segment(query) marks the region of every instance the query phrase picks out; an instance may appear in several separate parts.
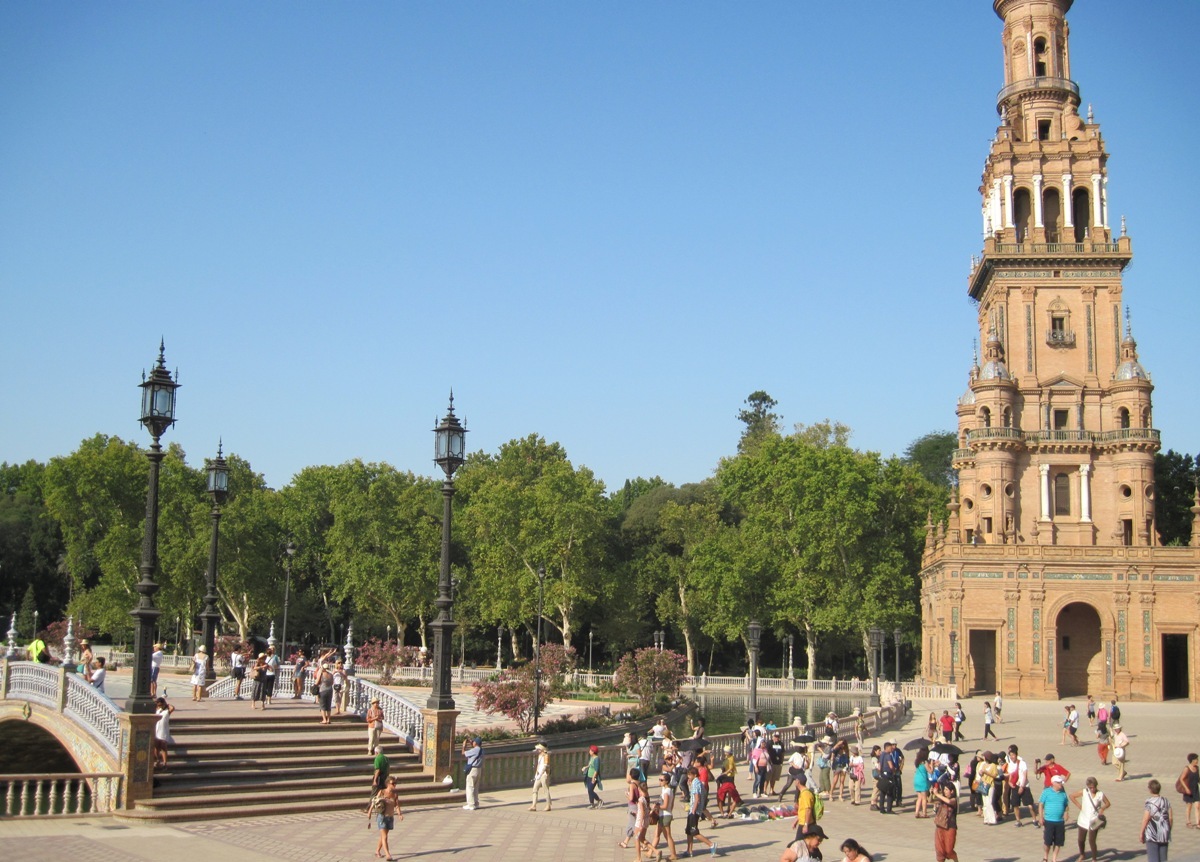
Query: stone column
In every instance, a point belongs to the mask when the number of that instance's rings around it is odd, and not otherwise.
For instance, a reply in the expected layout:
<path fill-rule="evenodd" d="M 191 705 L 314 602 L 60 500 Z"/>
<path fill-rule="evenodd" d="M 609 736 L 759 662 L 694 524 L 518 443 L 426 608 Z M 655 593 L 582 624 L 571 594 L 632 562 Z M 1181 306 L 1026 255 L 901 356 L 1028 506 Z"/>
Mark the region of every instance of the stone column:
<path fill-rule="evenodd" d="M 1035 174 L 1032 179 L 1033 183 L 1033 202 L 1034 226 L 1040 228 L 1044 227 L 1043 218 L 1043 211 L 1042 190 L 1043 178 L 1041 174 Z"/>
<path fill-rule="evenodd" d="M 1091 174 L 1092 194 L 1092 226 L 1098 228 L 1103 226 L 1101 194 L 1101 174 Z"/>
<path fill-rule="evenodd" d="M 1006 228 L 1015 228 L 1015 223 L 1013 217 L 1013 178 L 1010 174 L 1003 177 L 1005 213 L 1004 224 Z"/>
<path fill-rule="evenodd" d="M 452 773 L 452 765 L 456 719 L 459 714 L 458 710 L 440 710 L 427 708 L 421 710 L 424 721 L 424 730 L 421 755 L 423 769 L 434 781 L 439 781 Z"/>
<path fill-rule="evenodd" d="M 1051 521 L 1050 508 L 1050 464 L 1039 464 L 1040 481 L 1041 521 Z"/>
<path fill-rule="evenodd" d="M 1107 200 L 1107 195 L 1108 177 L 1103 177 L 1101 181 L 1100 191 L 1101 209 L 1101 224 L 1106 230 L 1109 226 L 1109 216 Z"/>
<path fill-rule="evenodd" d="M 1064 173 L 1062 177 L 1064 228 L 1073 228 L 1072 201 L 1072 186 L 1073 178 L 1071 173 Z"/>
<path fill-rule="evenodd" d="M 120 716 L 124 749 L 121 753 L 121 760 L 123 808 L 127 810 L 134 809 L 139 801 L 151 799 L 153 795 L 153 772 L 154 758 L 153 749 L 154 731 L 158 718 L 155 714 L 138 714 L 123 712 Z"/>
<path fill-rule="evenodd" d="M 1091 514 L 1091 505 L 1089 477 L 1091 469 L 1091 464 L 1081 464 L 1079 468 L 1080 487 L 1081 521 L 1089 523 L 1092 521 Z"/>

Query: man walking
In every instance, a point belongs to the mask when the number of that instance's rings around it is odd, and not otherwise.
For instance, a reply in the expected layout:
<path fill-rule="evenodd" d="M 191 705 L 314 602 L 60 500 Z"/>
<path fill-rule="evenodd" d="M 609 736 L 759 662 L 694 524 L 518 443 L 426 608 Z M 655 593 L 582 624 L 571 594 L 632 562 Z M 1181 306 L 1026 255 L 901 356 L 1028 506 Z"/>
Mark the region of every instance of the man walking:
<path fill-rule="evenodd" d="M 1038 821 L 1043 826 L 1043 858 L 1049 862 L 1057 862 L 1058 854 L 1065 842 L 1065 816 L 1069 799 L 1064 788 L 1064 777 L 1060 774 L 1054 774 L 1048 787 L 1044 788 L 1038 802 Z"/>
<path fill-rule="evenodd" d="M 466 796 L 466 803 L 463 807 L 464 810 L 476 810 L 479 806 L 479 794 L 484 754 L 481 737 L 476 736 L 472 739 L 467 739 L 463 746 L 463 754 L 466 762 L 464 768 L 466 776 L 465 784 Z"/>

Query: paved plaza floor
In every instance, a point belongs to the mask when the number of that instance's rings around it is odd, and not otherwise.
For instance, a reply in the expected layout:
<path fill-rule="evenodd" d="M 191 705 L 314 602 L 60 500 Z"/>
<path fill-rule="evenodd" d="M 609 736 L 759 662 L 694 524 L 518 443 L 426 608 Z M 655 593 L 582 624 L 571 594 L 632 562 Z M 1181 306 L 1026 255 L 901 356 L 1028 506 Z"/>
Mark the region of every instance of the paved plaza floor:
<path fill-rule="evenodd" d="M 377 835 L 365 815 L 341 813 L 289 815 L 286 795 L 279 797 L 278 817 L 165 825 L 131 825 L 109 818 L 0 821 L 0 861 L 15 862 L 73 859 L 101 862 L 156 860 L 239 862 L 246 860 L 302 860 L 308 862 L 372 859 Z M 571 776 L 556 776 L 554 811 L 530 813 L 528 791 L 483 792 L 481 809 L 469 812 L 452 805 L 413 809 L 392 833 L 391 852 L 400 859 L 470 862 L 585 860 L 632 862 L 635 852 L 618 848 L 627 821 L 618 781 L 608 782 L 605 809 L 587 810 L 582 785 Z M 1173 785 L 1188 752 L 1200 750 L 1200 705 L 1182 703 L 1122 705 L 1123 723 L 1131 738 L 1128 781 L 1116 784 L 1114 767 L 1100 767 L 1091 731 L 1084 725 L 1079 748 L 1060 745 L 1062 704 L 1008 700 L 1002 723 L 995 726 L 1001 740 L 986 745 L 995 751 L 1016 741 L 1029 762 L 1051 751 L 1073 774 L 1067 790 L 1079 789 L 1085 776 L 1095 775 L 1114 803 L 1100 841 L 1103 860 L 1130 860 L 1145 855 L 1137 840 L 1147 779 L 1157 777 L 1175 811 L 1176 827 L 1170 859 L 1200 861 L 1200 830 L 1184 828 L 1185 812 Z M 827 804 L 821 824 L 832 839 L 823 845 L 824 859 L 838 862 L 840 841 L 853 836 L 880 861 L 932 860 L 932 820 L 914 820 L 909 791 L 904 806 L 899 815 L 888 816 L 836 802 Z M 999 862 L 1042 859 L 1041 830 L 1030 823 L 1018 829 L 1012 821 L 988 828 L 970 812 L 961 813 L 958 846 L 960 859 Z M 716 840 L 722 856 L 733 860 L 777 860 L 791 836 L 790 822 L 723 821 L 720 829 L 705 833 Z M 903 744 L 921 735 L 929 712 L 948 704 L 917 702 L 908 725 L 889 734 Z M 964 701 L 968 751 L 980 744 L 982 701 Z M 1072 831 L 1060 862 L 1076 858 Z M 739 787 L 747 791 L 744 771 Z M 675 831 L 682 833 L 682 816 Z"/>

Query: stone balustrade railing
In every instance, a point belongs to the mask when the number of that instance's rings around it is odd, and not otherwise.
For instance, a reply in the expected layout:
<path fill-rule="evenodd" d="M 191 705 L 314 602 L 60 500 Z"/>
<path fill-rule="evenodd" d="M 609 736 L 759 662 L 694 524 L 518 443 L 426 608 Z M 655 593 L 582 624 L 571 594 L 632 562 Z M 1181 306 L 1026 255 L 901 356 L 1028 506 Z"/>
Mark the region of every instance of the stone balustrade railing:
<path fill-rule="evenodd" d="M 110 813 L 120 808 L 122 773 L 73 773 L 69 774 L 0 774 L 0 817 L 39 817 Z"/>
<path fill-rule="evenodd" d="M 101 743 L 114 758 L 119 760 L 122 751 L 121 710 L 113 701 L 83 680 L 63 667 L 29 662 L 6 662 L 3 675 L 3 698 L 8 699 L 21 699 L 35 702 L 64 713 L 87 731 L 90 736 Z"/>
<path fill-rule="evenodd" d="M 484 789 L 506 789 L 531 785 L 535 764 L 531 738 L 528 750 L 487 753 L 486 743 L 482 785 Z M 551 781 L 557 785 L 582 780 L 582 770 L 591 758 L 587 746 L 563 749 L 550 749 Z M 907 710 L 902 702 L 871 710 L 863 715 L 863 739 L 875 736 L 905 720 Z M 610 782 L 609 787 L 622 789 L 626 766 L 626 752 L 621 745 L 600 745 L 601 775 Z M 737 759 L 745 761 L 746 745 L 741 732 L 706 736 L 712 750 L 719 751 L 729 745 Z M 823 721 L 800 726 L 778 727 L 786 746 L 797 736 L 806 733 L 818 738 L 823 732 Z M 856 720 L 852 715 L 840 719 L 838 737 L 852 743 L 856 741 Z M 456 752 L 452 772 L 457 787 L 462 787 L 464 782 L 462 771 L 463 761 L 461 754 Z"/>

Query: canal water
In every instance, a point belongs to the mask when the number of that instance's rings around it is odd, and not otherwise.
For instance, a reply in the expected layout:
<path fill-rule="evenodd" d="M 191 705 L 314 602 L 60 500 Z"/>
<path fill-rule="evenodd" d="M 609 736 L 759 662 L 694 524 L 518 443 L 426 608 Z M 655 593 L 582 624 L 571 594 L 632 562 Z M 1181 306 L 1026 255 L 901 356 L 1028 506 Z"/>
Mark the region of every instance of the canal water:
<path fill-rule="evenodd" d="M 797 716 L 804 723 L 820 722 L 831 710 L 839 716 L 849 715 L 856 708 L 866 709 L 869 702 L 869 695 L 851 697 L 846 695 L 824 697 L 771 695 L 757 697 L 758 712 L 764 723 L 771 722 L 779 726 L 791 725 Z M 749 706 L 749 696 L 735 693 L 707 694 L 697 692 L 692 698 L 699 704 L 698 712 L 677 722 L 671 729 L 677 737 L 691 734 L 691 722 L 698 714 L 706 719 L 706 735 L 737 732 L 745 724 Z"/>

